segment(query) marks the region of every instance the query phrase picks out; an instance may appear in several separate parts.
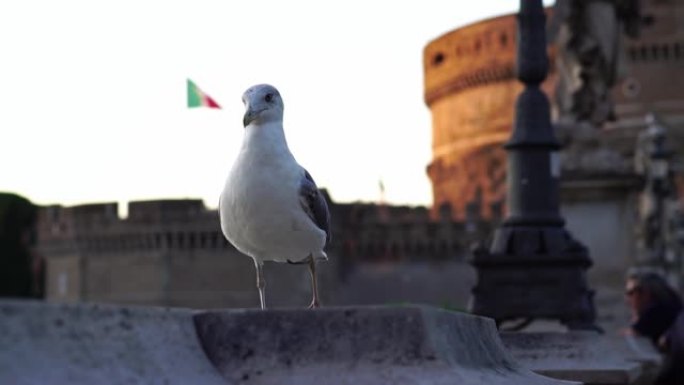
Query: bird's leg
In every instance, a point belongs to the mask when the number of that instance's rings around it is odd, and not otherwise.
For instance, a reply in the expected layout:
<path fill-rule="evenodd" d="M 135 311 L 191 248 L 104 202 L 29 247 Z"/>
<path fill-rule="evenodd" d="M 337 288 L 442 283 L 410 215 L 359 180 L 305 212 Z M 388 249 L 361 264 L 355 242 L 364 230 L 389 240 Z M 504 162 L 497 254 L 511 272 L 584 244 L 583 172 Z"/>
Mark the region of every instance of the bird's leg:
<path fill-rule="evenodd" d="M 309 307 L 309 309 L 319 308 L 320 304 L 318 296 L 317 283 L 316 273 L 315 258 L 311 255 L 308 262 L 309 264 L 309 270 L 311 275 L 312 283 L 312 287 L 313 297 L 312 302 Z"/>
<path fill-rule="evenodd" d="M 261 309 L 264 310 L 266 309 L 265 300 L 265 281 L 263 275 L 263 263 L 255 261 L 257 286 L 259 292 Z"/>

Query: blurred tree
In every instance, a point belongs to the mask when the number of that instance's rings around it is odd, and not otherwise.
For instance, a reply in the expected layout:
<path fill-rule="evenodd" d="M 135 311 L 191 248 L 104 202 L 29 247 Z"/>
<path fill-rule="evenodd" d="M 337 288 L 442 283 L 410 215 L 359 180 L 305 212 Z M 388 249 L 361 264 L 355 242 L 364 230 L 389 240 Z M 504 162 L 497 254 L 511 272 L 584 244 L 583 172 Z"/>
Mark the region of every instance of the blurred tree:
<path fill-rule="evenodd" d="M 0 193 L 0 296 L 9 297 L 31 297 L 42 296 L 41 284 L 39 274 L 34 274 L 34 266 L 38 266 L 38 261 L 34 260 L 31 248 L 35 241 L 36 207 L 28 200 L 20 196 L 9 193 Z"/>

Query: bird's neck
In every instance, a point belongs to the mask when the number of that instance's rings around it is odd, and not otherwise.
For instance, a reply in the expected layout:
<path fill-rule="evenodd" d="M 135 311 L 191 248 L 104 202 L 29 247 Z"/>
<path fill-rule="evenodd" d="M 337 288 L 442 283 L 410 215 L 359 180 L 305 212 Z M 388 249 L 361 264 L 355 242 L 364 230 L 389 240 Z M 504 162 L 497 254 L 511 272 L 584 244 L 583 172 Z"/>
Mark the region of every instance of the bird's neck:
<path fill-rule="evenodd" d="M 250 125 L 246 128 L 245 137 L 243 145 L 243 149 L 248 149 L 262 155 L 274 154 L 272 155 L 290 154 L 282 125 L 282 122 L 269 122 L 258 125 Z"/>

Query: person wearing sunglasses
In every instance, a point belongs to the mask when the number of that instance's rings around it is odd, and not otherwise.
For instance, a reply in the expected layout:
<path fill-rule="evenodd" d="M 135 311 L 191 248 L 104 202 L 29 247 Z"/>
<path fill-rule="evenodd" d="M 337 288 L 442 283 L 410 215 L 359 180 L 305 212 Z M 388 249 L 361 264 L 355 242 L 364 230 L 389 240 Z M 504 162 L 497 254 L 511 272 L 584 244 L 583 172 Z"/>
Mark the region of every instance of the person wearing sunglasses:
<path fill-rule="evenodd" d="M 684 336 L 684 310 L 681 296 L 671 287 L 661 275 L 653 272 L 632 272 L 627 277 L 625 289 L 625 299 L 632 313 L 631 325 L 627 333 L 645 337 L 651 340 L 664 356 L 664 363 L 655 385 L 673 384 L 684 384 L 684 345 L 682 344 Z"/>

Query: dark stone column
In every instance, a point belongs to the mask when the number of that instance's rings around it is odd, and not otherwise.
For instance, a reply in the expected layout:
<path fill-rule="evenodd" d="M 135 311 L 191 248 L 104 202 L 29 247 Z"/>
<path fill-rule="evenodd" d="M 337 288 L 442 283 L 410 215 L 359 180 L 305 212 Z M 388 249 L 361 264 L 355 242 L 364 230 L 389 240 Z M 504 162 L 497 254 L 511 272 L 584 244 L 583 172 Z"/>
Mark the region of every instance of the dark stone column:
<path fill-rule="evenodd" d="M 587 249 L 572 237 L 565 227 L 559 209 L 559 185 L 560 167 L 558 155 L 559 145 L 554 135 L 550 119 L 550 107 L 548 99 L 539 87 L 548 73 L 548 59 L 546 50 L 545 15 L 541 0 L 521 0 L 518 18 L 518 38 L 517 77 L 526 86 L 517 99 L 515 122 L 511 138 L 504 146 L 508 152 L 507 199 L 509 213 L 502 225 L 495 231 L 493 243 L 488 247 L 477 247 L 471 262 L 477 270 L 477 283 L 472 292 L 471 312 L 493 318 L 499 322 L 517 319 L 550 319 L 559 321 L 571 329 L 594 329 L 595 314 L 592 291 L 588 289 L 585 274 L 591 263 Z"/>

